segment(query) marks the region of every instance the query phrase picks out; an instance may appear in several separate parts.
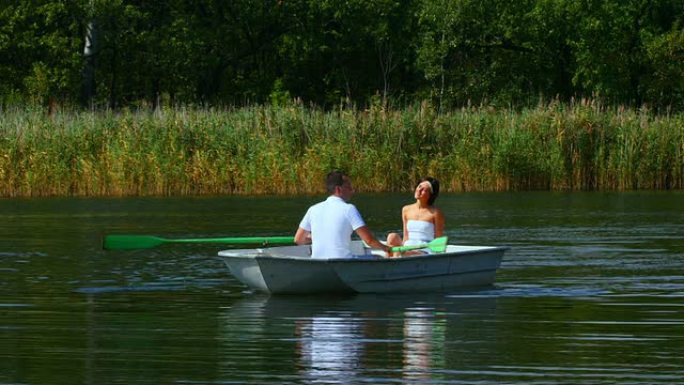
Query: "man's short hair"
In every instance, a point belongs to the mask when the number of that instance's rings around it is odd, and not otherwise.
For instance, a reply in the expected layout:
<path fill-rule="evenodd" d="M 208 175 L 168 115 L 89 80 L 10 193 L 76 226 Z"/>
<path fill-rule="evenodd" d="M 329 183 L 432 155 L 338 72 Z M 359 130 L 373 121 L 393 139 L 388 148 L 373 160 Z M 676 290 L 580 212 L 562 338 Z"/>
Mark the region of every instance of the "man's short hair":
<path fill-rule="evenodd" d="M 340 187 L 344 184 L 344 180 L 347 175 L 343 171 L 339 170 L 333 170 L 327 174 L 326 179 L 326 188 L 328 193 L 331 194 L 335 193 L 335 188 Z"/>

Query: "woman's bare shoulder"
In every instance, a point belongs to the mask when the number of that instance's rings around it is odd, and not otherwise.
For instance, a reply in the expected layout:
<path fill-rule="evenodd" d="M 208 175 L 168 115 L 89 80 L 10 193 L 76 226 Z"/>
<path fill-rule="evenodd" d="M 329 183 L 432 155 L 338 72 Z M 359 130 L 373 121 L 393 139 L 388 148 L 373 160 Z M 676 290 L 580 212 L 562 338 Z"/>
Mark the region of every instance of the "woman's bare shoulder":
<path fill-rule="evenodd" d="M 416 205 L 415 203 L 411 203 L 413 204 L 408 204 L 402 207 L 402 212 L 405 213 L 409 212 L 415 209 Z"/>
<path fill-rule="evenodd" d="M 444 215 L 441 209 L 438 208 L 434 206 L 432 212 L 433 220 L 443 222 L 444 220 Z"/>
<path fill-rule="evenodd" d="M 440 213 L 441 215 L 442 211 L 439 207 L 438 207 L 434 205 L 432 206 L 431 207 L 431 211 L 435 213 Z"/>

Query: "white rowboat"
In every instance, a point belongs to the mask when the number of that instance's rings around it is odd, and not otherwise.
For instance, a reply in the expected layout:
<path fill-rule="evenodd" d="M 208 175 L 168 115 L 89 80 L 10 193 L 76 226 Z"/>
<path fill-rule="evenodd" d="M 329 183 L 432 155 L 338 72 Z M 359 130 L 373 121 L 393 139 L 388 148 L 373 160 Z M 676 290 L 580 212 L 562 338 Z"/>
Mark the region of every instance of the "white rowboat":
<path fill-rule="evenodd" d="M 310 254 L 310 246 L 287 246 L 253 249 L 239 249 L 219 251 L 218 255 L 222 258 L 233 276 L 252 289 L 272 294 L 341 292 L 382 293 L 445 291 L 463 288 L 490 285 L 494 283 L 496 271 L 499 267 L 507 247 L 448 245 L 444 253 L 394 258 L 382 258 L 363 245 L 363 241 L 352 241 L 352 252 L 356 255 L 366 255 L 368 258 L 342 259 L 311 259 Z"/>

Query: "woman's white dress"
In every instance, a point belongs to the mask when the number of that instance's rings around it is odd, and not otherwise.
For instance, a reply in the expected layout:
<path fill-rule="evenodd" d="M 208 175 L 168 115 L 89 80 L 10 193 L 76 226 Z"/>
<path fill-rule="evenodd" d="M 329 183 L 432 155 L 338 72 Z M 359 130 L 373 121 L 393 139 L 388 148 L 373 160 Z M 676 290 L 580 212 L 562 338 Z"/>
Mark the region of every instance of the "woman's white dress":
<path fill-rule="evenodd" d="M 406 229 L 408 233 L 405 237 L 404 245 L 407 246 L 423 244 L 428 243 L 435 239 L 435 230 L 434 223 L 420 220 L 408 220 L 406 224 Z M 424 249 L 418 249 L 427 253 L 433 252 L 428 248 Z"/>

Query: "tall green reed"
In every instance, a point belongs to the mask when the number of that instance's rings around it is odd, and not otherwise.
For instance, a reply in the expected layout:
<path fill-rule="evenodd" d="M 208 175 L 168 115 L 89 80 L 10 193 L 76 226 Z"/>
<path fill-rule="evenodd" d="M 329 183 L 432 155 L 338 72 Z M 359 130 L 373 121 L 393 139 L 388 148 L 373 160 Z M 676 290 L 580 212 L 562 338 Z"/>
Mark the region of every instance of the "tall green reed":
<path fill-rule="evenodd" d="M 444 191 L 581 190 L 684 189 L 684 115 L 655 116 L 647 111 L 605 107 L 589 99 L 570 103 L 552 103 L 521 111 L 469 108 L 438 114 L 427 102 L 400 110 L 385 110 L 376 106 L 368 110 L 344 109 L 325 111 L 296 104 L 284 106 L 258 106 L 236 109 L 203 109 L 181 108 L 134 112 L 62 112 L 49 116 L 33 109 L 6 111 L 0 117 L 0 197 L 64 195 L 93 196 L 211 194 L 306 194 L 323 192 L 323 177 L 332 168 L 343 168 L 353 176 L 358 190 L 370 192 L 409 190 L 418 179 L 429 174 L 441 179 Z"/>

